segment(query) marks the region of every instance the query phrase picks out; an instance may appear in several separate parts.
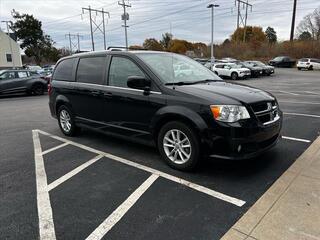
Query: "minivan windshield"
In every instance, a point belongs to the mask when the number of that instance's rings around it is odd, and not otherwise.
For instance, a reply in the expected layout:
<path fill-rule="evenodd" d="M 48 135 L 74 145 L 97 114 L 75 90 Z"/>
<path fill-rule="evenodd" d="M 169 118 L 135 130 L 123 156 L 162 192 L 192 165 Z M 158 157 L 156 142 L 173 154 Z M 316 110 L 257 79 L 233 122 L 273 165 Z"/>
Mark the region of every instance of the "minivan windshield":
<path fill-rule="evenodd" d="M 157 53 L 140 53 L 136 55 L 141 59 L 160 77 L 162 82 L 166 84 L 183 83 L 187 84 L 190 83 L 194 83 L 206 81 L 222 81 L 222 79 L 216 75 L 210 70 L 205 67 L 201 64 L 193 60 L 188 57 L 177 54 L 171 53 Z"/>

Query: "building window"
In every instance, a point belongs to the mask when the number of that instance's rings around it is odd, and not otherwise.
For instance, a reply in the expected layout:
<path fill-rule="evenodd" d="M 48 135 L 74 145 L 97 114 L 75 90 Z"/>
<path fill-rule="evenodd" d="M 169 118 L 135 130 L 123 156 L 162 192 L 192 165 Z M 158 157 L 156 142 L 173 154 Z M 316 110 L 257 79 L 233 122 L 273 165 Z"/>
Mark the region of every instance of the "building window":
<path fill-rule="evenodd" d="M 12 54 L 6 54 L 7 63 L 8 62 L 12 62 Z"/>

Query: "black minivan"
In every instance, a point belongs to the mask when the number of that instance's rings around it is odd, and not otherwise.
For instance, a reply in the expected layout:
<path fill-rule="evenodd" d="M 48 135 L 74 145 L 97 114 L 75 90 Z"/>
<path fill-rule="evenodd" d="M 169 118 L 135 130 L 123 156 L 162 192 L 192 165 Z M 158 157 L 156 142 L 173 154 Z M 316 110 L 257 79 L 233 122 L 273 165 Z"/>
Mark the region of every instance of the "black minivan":
<path fill-rule="evenodd" d="M 202 156 L 227 159 L 243 159 L 255 157 L 275 145 L 279 141 L 282 122 L 282 113 L 275 97 L 268 93 L 248 86 L 225 82 L 208 69 L 188 57 L 172 53 L 149 51 L 105 51 L 77 54 L 59 60 L 54 71 L 49 89 L 49 105 L 52 116 L 57 118 L 62 132 L 69 137 L 76 134 L 80 128 L 88 128 L 113 135 L 119 137 L 157 146 L 162 157 L 171 167 L 182 170 L 189 170 L 195 167 Z"/>

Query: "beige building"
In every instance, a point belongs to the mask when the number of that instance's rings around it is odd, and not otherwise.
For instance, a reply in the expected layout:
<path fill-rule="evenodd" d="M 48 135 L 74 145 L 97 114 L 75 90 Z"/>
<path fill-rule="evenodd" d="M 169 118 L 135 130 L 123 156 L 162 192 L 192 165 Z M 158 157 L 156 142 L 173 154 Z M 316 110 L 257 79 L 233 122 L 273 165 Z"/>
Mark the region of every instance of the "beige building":
<path fill-rule="evenodd" d="M 18 67 L 22 67 L 22 62 L 21 57 L 20 48 L 19 44 L 10 37 L 7 34 L 0 30 L 0 69 Z"/>

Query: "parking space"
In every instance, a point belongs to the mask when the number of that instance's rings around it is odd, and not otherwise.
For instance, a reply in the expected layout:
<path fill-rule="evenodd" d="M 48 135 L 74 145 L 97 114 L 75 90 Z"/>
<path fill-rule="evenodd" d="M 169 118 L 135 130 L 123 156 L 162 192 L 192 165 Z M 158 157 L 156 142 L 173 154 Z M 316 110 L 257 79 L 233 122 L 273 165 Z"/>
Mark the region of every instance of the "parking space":
<path fill-rule="evenodd" d="M 0 143 L 1 165 L 0 171 L 1 181 L 0 218 L 0 236 L 9 239 L 47 239 L 201 239 L 219 239 L 257 200 L 305 150 L 319 134 L 320 128 L 320 72 L 299 72 L 293 69 L 277 69 L 275 76 L 244 80 L 239 82 L 267 90 L 277 97 L 284 116 L 282 139 L 277 146 L 256 159 L 235 162 L 215 159 L 204 159 L 195 172 L 187 173 L 174 170 L 165 165 L 155 149 L 84 130 L 78 138 L 67 138 L 60 133 L 56 121 L 49 116 L 46 97 L 24 97 L 0 99 L 0 106 L 2 115 Z"/>

